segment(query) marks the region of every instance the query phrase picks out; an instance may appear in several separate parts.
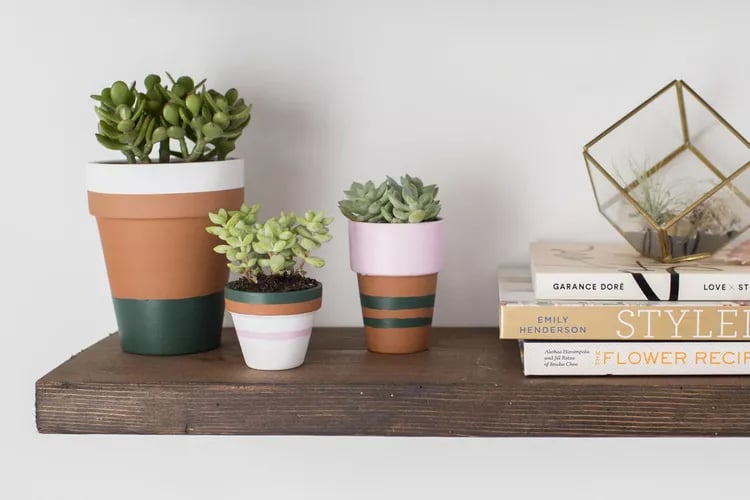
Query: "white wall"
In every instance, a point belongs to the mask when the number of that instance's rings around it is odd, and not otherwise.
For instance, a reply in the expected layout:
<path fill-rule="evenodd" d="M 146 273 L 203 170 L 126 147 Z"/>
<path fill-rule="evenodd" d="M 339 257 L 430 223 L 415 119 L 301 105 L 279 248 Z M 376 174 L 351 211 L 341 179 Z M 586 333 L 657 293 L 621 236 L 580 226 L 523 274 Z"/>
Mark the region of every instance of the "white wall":
<path fill-rule="evenodd" d="M 449 233 L 449 266 L 441 276 L 436 322 L 441 325 L 496 325 L 495 267 L 500 263 L 525 262 L 528 242 L 535 239 L 614 240 L 619 238 L 596 211 L 581 154 L 582 145 L 637 103 L 674 78 L 683 78 L 742 132 L 750 135 L 750 70 L 747 63 L 748 2 L 622 0 L 397 2 L 132 0 L 128 2 L 8 2 L 0 15 L 0 123 L 2 180 L 2 333 L 10 342 L 0 371 L 3 394 L 0 458 L 6 459 L 0 489 L 2 498 L 203 498 L 225 498 L 243 479 L 260 498 L 301 494 L 330 499 L 335 491 L 369 498 L 401 484 L 407 493 L 455 497 L 458 492 L 541 489 L 569 499 L 576 490 L 562 488 L 563 482 L 582 488 L 584 498 L 624 498 L 627 491 L 607 484 L 620 473 L 655 483 L 648 497 L 706 493 L 715 499 L 741 477 L 742 461 L 730 459 L 740 444 L 733 441 L 603 441 L 257 438 L 187 438 L 38 436 L 34 430 L 33 383 L 39 376 L 115 328 L 98 235 L 86 207 L 83 163 L 111 157 L 94 140 L 95 119 L 90 95 L 116 79 L 140 79 L 149 72 L 189 73 L 220 89 L 235 85 L 254 106 L 254 116 L 238 151 L 248 161 L 248 200 L 263 202 L 266 213 L 317 206 L 337 216 L 333 241 L 323 253 L 330 263 L 316 275 L 327 285 L 319 325 L 355 325 L 359 320 L 355 280 L 349 269 L 344 218 L 336 213 L 336 202 L 351 181 L 409 172 L 440 184 Z M 393 475 L 381 483 L 364 474 L 367 465 Z M 599 471 L 585 482 L 568 475 L 581 468 Z M 683 477 L 686 469 L 704 471 Z"/>

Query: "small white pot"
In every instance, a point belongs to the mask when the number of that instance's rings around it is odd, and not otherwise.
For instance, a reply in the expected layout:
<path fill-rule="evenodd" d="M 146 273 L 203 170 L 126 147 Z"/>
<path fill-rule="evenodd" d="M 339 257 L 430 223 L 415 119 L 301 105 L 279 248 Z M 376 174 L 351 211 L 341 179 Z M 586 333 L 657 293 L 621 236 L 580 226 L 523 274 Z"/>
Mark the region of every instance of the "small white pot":
<path fill-rule="evenodd" d="M 314 321 L 314 312 L 280 316 L 266 316 L 231 313 L 244 360 L 248 367 L 260 370 L 284 370 L 298 367 L 303 364 L 308 347 Z"/>
<path fill-rule="evenodd" d="M 250 368 L 262 370 L 284 370 L 298 367 L 304 363 L 313 326 L 315 313 L 322 305 L 322 284 L 313 288 L 299 291 L 276 293 L 257 293 L 234 290 L 229 285 L 225 289 L 225 298 L 226 308 L 231 314 L 245 363 Z"/>

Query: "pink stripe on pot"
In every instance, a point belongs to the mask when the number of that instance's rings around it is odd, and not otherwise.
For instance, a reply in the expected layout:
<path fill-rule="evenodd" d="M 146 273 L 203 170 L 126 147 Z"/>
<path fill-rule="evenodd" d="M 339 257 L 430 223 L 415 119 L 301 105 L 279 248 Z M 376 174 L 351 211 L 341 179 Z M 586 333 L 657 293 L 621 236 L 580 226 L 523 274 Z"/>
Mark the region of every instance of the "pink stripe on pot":
<path fill-rule="evenodd" d="M 437 273 L 443 269 L 445 260 L 444 220 L 420 223 L 372 223 L 356 222 L 348 220 L 351 269 L 359 274 L 383 276 L 419 276 Z"/>
<path fill-rule="evenodd" d="M 238 336 L 248 339 L 261 340 L 290 340 L 306 336 L 311 334 L 311 329 L 302 329 L 304 330 L 273 332 L 257 332 L 241 330 L 237 330 Z"/>

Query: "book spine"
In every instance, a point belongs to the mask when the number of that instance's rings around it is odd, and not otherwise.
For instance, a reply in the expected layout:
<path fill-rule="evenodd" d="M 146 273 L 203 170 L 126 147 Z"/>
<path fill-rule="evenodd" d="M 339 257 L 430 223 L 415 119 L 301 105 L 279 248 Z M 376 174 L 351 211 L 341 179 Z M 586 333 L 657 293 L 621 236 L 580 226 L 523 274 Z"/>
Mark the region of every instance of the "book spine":
<path fill-rule="evenodd" d="M 619 272 L 605 273 L 554 273 L 538 272 L 533 274 L 534 291 L 537 299 L 544 300 L 636 300 L 681 301 L 733 301 L 750 300 L 750 277 L 731 273 L 695 272 L 681 274 L 664 272 L 652 273 Z"/>
<path fill-rule="evenodd" d="M 665 342 L 546 342 L 524 341 L 522 347 L 522 359 L 524 375 L 568 376 L 599 375 L 743 375 L 750 374 L 750 342 L 685 342 L 681 343 Z"/>
<path fill-rule="evenodd" d="M 558 340 L 681 341 L 750 341 L 750 306 L 743 302 L 691 303 L 651 303 L 647 302 L 633 303 L 578 303 L 510 302 L 500 304 L 500 315 L 499 322 L 501 339 Z"/>

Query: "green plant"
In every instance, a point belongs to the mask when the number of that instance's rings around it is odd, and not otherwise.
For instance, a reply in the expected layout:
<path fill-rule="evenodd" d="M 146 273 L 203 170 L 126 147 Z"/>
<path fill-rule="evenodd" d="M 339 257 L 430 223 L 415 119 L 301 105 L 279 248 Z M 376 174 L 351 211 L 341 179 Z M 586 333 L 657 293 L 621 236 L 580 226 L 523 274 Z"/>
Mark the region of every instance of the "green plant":
<path fill-rule="evenodd" d="M 630 193 L 633 198 L 648 215 L 659 225 L 666 223 L 674 218 L 679 211 L 676 201 L 669 189 L 665 187 L 663 183 L 655 180 L 650 176 L 641 175 L 635 179 L 639 183 Z"/>
<path fill-rule="evenodd" d="M 341 211 L 348 219 L 359 222 L 416 223 L 432 221 L 437 219 L 441 209 L 440 201 L 436 199 L 438 188 L 435 184 L 425 186 L 419 178 L 403 175 L 400 183 L 389 177 L 377 187 L 371 180 L 365 183 L 353 182 L 349 190 L 344 191 L 347 199 L 339 201 L 338 205 Z"/>
<path fill-rule="evenodd" d="M 646 213 L 659 225 L 665 224 L 674 218 L 685 206 L 680 196 L 673 194 L 674 186 L 667 185 L 663 179 L 657 179 L 656 174 L 660 167 L 659 165 L 651 168 L 647 168 L 640 165 L 648 165 L 647 161 L 640 164 L 633 160 L 629 161 L 630 181 L 616 168 L 616 174 L 620 183 L 631 197 L 640 207 Z M 642 217 L 635 211 L 629 214 L 633 217 Z"/>
<path fill-rule="evenodd" d="M 331 239 L 328 227 L 334 219 L 325 217 L 322 211 L 309 210 L 302 216 L 283 212 L 277 217 L 272 217 L 260 223 L 256 218 L 261 207 L 258 203 L 250 207 L 243 203 L 241 210 L 229 211 L 221 209 L 216 213 L 209 213 L 209 219 L 215 225 L 206 227 L 206 231 L 225 242 L 215 247 L 214 252 L 226 255 L 229 269 L 255 283 L 259 275 L 277 275 L 286 273 L 305 275 L 304 265 L 308 264 L 318 269 L 326 264 L 322 258 L 311 255 L 312 251 Z"/>
<path fill-rule="evenodd" d="M 94 109 L 99 120 L 96 138 L 105 148 L 121 151 L 129 163 L 152 163 L 151 153 L 155 145 L 159 146 L 158 163 L 169 162 L 172 156 L 187 162 L 214 160 L 223 160 L 235 147 L 235 143 L 250 120 L 251 106 L 246 104 L 233 87 L 223 94 L 211 89 L 206 89 L 204 80 L 196 84 L 190 76 L 182 76 L 175 81 L 168 72 L 171 88 L 162 85 L 160 76 L 152 74 L 147 76 L 144 81 L 145 92 L 138 90 L 134 81 L 129 87 L 124 81 L 117 81 L 102 90 L 100 94 L 90 96 L 99 103 Z M 178 145 L 177 150 L 170 147 L 172 140 Z"/>

